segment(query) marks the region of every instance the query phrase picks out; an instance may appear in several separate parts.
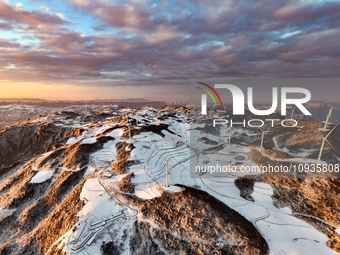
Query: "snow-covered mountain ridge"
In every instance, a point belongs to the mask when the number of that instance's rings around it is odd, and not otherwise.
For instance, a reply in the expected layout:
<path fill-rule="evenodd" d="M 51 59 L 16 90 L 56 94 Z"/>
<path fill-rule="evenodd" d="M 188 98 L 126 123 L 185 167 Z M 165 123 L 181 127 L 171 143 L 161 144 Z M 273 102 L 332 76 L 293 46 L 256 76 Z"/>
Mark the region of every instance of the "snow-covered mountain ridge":
<path fill-rule="evenodd" d="M 260 174 L 231 174 L 221 177 L 190 177 L 190 162 L 202 155 L 208 156 L 212 151 L 225 155 L 225 160 L 235 162 L 238 166 L 261 163 L 266 160 L 281 161 L 283 156 L 290 161 L 306 161 L 314 159 L 319 147 L 318 136 L 322 137 L 324 133 L 319 130 L 321 122 L 300 121 L 299 128 L 293 129 L 288 133 L 278 130 L 264 139 L 264 151 L 259 148 L 260 136 L 258 131 L 234 130 L 229 146 L 229 129 L 218 129 L 218 133 L 204 132 L 202 120 L 193 119 L 186 108 L 169 108 L 163 109 L 145 108 L 141 110 L 96 108 L 95 112 L 80 114 L 74 110 L 51 113 L 29 119 L 0 130 L 0 241 L 1 254 L 258 254 L 335 254 L 340 244 L 336 226 L 340 226 L 337 201 L 340 188 L 340 183 L 337 179 L 293 178 L 265 178 Z M 330 146 L 326 146 L 323 161 L 332 162 L 337 161 L 337 154 Z M 202 145 L 193 149 L 191 134 L 194 130 L 202 132 L 200 140 L 194 141 Z M 168 164 L 169 178 L 169 187 L 165 187 L 166 177 L 164 162 L 173 162 Z M 337 150 L 338 142 L 337 130 L 329 139 Z"/>

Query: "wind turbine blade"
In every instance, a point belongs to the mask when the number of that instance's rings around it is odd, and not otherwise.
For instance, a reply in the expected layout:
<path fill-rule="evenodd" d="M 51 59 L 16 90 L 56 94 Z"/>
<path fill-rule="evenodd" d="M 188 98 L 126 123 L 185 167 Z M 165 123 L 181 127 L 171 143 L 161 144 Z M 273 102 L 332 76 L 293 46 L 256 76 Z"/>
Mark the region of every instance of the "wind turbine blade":
<path fill-rule="evenodd" d="M 337 123 L 336 126 L 329 132 L 325 138 L 325 139 L 328 138 L 328 137 L 334 130 L 338 125 Z"/>
<path fill-rule="evenodd" d="M 177 165 L 178 163 L 171 162 L 167 162 L 167 163 Z"/>
<path fill-rule="evenodd" d="M 168 162 L 170 164 L 177 165 L 181 165 L 184 166 L 182 164 L 178 163 Z"/>
<path fill-rule="evenodd" d="M 330 119 L 332 119 L 332 115 L 333 105 L 330 112 Z"/>
<path fill-rule="evenodd" d="M 338 153 L 338 152 L 331 144 L 327 139 L 325 139 L 330 146 Z"/>
<path fill-rule="evenodd" d="M 161 169 L 161 173 L 166 165 L 166 162 L 163 166 L 162 171 Z"/>
<path fill-rule="evenodd" d="M 258 128 L 263 132 L 264 132 L 259 126 Z"/>

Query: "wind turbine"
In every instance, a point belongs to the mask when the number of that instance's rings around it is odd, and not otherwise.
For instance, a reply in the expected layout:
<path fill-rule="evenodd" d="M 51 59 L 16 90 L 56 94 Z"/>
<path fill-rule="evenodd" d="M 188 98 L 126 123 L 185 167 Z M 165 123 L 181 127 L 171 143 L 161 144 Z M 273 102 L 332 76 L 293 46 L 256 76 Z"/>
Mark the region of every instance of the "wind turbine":
<path fill-rule="evenodd" d="M 291 119 L 293 119 L 293 115 L 296 108 L 296 105 L 292 111 L 291 115 Z"/>
<path fill-rule="evenodd" d="M 131 140 L 131 136 L 130 125 L 129 116 L 127 115 L 126 117 L 127 121 L 129 136 L 129 140 Z"/>
<path fill-rule="evenodd" d="M 188 131 L 191 129 L 189 128 L 185 130 L 182 130 L 182 128 L 179 128 L 179 130 L 184 132 L 185 136 L 185 145 L 187 142 L 187 131 Z"/>
<path fill-rule="evenodd" d="M 331 117 L 333 108 L 333 105 L 329 111 L 329 115 L 328 113 L 325 123 L 324 129 L 327 129 L 328 122 L 330 117 Z"/>
<path fill-rule="evenodd" d="M 338 125 L 337 123 L 334 128 L 327 134 L 325 138 L 324 137 L 322 143 L 319 154 L 318 161 L 322 160 L 321 159 L 322 154 L 325 142 L 326 140 L 328 144 L 336 151 L 335 149 L 330 143 L 327 139 L 328 137 L 334 130 Z"/>
<path fill-rule="evenodd" d="M 136 111 L 136 127 L 138 127 L 138 113 Z"/>
<path fill-rule="evenodd" d="M 179 165 L 183 165 L 179 163 L 176 163 L 167 161 L 163 155 L 161 156 L 163 157 L 165 162 L 162 169 L 163 172 L 164 166 L 166 166 L 166 187 L 168 187 L 168 164 Z"/>
<path fill-rule="evenodd" d="M 187 131 L 190 129 L 188 129 L 184 131 L 185 135 L 185 144 L 187 144 Z"/>
<path fill-rule="evenodd" d="M 237 128 L 231 128 L 229 131 L 229 140 L 228 144 L 230 145 L 231 141 L 231 134 L 232 136 L 231 131 Z"/>
<path fill-rule="evenodd" d="M 260 149 L 264 148 L 263 147 L 264 134 L 269 131 L 263 131 L 259 126 L 258 128 L 262 131 L 261 142 Z"/>

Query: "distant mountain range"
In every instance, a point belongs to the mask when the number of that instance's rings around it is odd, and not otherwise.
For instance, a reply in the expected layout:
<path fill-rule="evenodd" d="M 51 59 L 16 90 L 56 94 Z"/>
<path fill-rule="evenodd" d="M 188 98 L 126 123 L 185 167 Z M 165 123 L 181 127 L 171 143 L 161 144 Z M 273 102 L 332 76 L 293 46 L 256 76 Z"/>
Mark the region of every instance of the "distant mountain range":
<path fill-rule="evenodd" d="M 30 98 L 17 98 L 1 99 L 0 97 L 0 128 L 8 126 L 25 119 L 55 111 L 74 111 L 82 116 L 84 116 L 93 114 L 101 109 L 106 107 L 107 109 L 112 110 L 128 107 L 130 108 L 139 109 L 145 106 L 149 106 L 157 108 L 166 106 L 166 102 L 160 101 L 152 101 L 142 98 L 115 99 L 111 100 L 97 99 L 99 100 L 82 100 L 78 101 L 68 100 L 50 100 Z"/>
<path fill-rule="evenodd" d="M 51 100 L 35 98 L 0 98 L 0 105 L 7 105 L 11 104 L 24 105 L 33 105 L 47 107 L 51 107 L 58 108 L 71 106 L 76 105 L 111 105 L 118 104 L 123 107 L 131 107 L 131 108 L 147 106 L 157 107 L 161 107 L 167 105 L 165 101 L 153 101 L 143 98 L 138 98 L 116 99 L 103 99 L 81 100 Z"/>

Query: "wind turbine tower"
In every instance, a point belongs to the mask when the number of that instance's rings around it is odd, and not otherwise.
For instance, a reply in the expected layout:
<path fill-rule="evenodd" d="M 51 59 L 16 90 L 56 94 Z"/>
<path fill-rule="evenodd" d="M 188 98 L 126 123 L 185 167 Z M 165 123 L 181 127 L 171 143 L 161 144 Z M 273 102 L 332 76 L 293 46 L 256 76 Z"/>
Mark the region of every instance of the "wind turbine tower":
<path fill-rule="evenodd" d="M 268 131 L 263 131 L 260 127 L 258 128 L 262 131 L 261 142 L 260 148 L 262 149 L 263 147 L 264 134 Z"/>
<path fill-rule="evenodd" d="M 293 119 L 293 115 L 296 108 L 296 105 L 292 111 L 291 115 L 291 119 Z"/>
<path fill-rule="evenodd" d="M 324 129 L 327 129 L 328 121 L 329 123 L 329 118 L 330 118 L 332 114 L 333 107 L 333 105 L 329 111 L 329 115 L 328 113 L 325 123 Z"/>
<path fill-rule="evenodd" d="M 167 161 L 163 155 L 161 156 L 163 157 L 165 162 L 163 166 L 162 171 L 163 171 L 165 165 L 166 169 L 166 187 L 168 187 L 168 164 L 178 165 L 182 165 L 180 163 L 176 163 Z"/>
<path fill-rule="evenodd" d="M 318 161 L 322 160 L 321 159 L 322 154 L 325 142 L 326 140 L 328 144 L 336 151 L 334 148 L 327 139 L 329 136 L 335 129 L 338 125 L 337 123 L 334 128 L 327 134 L 325 138 L 324 137 L 322 143 L 319 154 Z"/>

